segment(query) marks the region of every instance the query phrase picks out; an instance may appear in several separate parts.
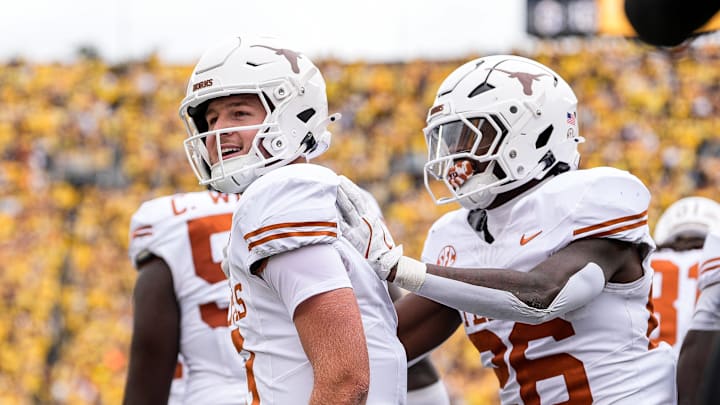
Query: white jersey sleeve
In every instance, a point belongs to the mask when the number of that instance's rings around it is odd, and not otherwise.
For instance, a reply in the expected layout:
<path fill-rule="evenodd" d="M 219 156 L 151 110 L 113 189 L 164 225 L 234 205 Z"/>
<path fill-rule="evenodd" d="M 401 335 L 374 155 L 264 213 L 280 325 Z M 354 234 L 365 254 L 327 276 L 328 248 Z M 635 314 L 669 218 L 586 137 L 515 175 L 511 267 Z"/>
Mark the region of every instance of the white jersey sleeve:
<path fill-rule="evenodd" d="M 703 247 L 701 258 L 699 282 L 699 287 L 701 291 L 693 317 L 690 329 L 695 330 L 720 330 L 720 232 L 714 231 L 707 236 Z"/>
<path fill-rule="evenodd" d="M 338 239 L 338 214 L 335 204 L 339 179 L 335 173 L 325 167 L 309 164 L 294 164 L 275 170 L 265 175 L 251 185 L 243 196 L 243 200 L 233 223 L 241 232 L 249 253 L 246 263 L 248 267 L 260 260 L 277 254 L 313 244 L 330 244 Z"/>
<path fill-rule="evenodd" d="M 577 204 L 571 211 L 573 225 L 572 234 L 572 240 L 587 238 L 609 238 L 639 244 L 647 245 L 649 251 L 655 249 L 655 244 L 650 236 L 648 224 L 648 209 L 650 201 L 650 192 L 640 180 L 628 172 L 608 167 L 601 167 L 596 169 L 582 171 L 585 178 L 582 190 L 572 190 L 582 192 L 581 197 Z"/>
<path fill-rule="evenodd" d="M 700 273 L 698 287 L 702 290 L 713 284 L 720 283 L 720 232 L 714 231 L 707 235 L 702 251 L 699 271 Z"/>
<path fill-rule="evenodd" d="M 163 247 L 171 245 L 178 236 L 172 230 L 177 227 L 171 222 L 175 216 L 173 206 L 173 196 L 167 196 L 148 201 L 143 203 L 131 218 L 129 241 L 129 256 L 136 269 L 138 268 L 140 263 L 150 255 L 162 257 Z"/>
<path fill-rule="evenodd" d="M 319 292 L 325 292 L 343 288 L 353 288 L 338 251 L 329 244 L 318 244 L 276 255 L 269 260 L 263 274 L 269 285 L 278 291 L 278 295 L 285 305 L 288 315 L 292 318 L 298 305 Z M 286 271 L 290 267 L 294 271 Z"/>

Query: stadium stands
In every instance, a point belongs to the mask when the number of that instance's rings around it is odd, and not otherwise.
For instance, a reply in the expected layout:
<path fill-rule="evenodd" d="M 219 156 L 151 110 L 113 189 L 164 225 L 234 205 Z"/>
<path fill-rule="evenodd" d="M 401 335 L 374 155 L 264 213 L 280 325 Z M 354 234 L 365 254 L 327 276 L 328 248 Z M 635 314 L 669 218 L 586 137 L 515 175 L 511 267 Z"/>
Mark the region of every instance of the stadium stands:
<path fill-rule="evenodd" d="M 18 60 L 0 65 L 0 258 L 0 299 L 4 309 L 0 324 L 0 402 L 4 404 L 58 403 L 63 404 L 119 404 L 125 377 L 131 326 L 131 296 L 136 274 L 126 256 L 128 219 L 141 201 L 174 192 L 198 189 L 181 146 L 185 135 L 176 112 L 192 66 L 171 66 L 153 57 L 143 61 L 111 66 L 90 58 L 70 64 L 36 64 Z M 689 194 L 716 197 L 717 184 L 696 183 L 704 166 L 696 164 L 696 154 L 703 141 L 720 136 L 720 46 L 700 45 L 702 49 L 688 48 L 682 56 L 628 42 L 599 40 L 539 43 L 530 56 L 554 68 L 570 82 L 584 107 L 579 111 L 582 135 L 586 136 L 581 167 L 609 164 L 632 171 L 648 185 L 654 196 L 650 213 L 651 223 L 672 202 Z M 331 111 L 341 111 L 344 119 L 333 127 L 333 147 L 320 159 L 376 194 L 397 239 L 403 241 L 410 256 L 419 256 L 426 231 L 439 214 L 453 207 L 436 207 L 423 188 L 422 169 L 426 152 L 421 130 L 439 81 L 463 61 L 416 61 L 383 65 L 327 60 L 319 64 L 327 79 Z M 497 402 L 493 374 L 478 369 L 477 353 L 462 339 L 454 339 L 435 354 L 452 394 L 469 405 Z"/>

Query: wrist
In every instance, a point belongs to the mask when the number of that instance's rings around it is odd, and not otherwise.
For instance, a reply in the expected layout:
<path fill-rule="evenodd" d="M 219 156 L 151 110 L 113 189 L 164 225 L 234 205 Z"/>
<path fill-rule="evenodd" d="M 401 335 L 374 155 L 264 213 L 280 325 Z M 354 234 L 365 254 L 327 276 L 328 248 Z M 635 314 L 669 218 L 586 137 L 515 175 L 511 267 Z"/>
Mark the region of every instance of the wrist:
<path fill-rule="evenodd" d="M 400 287 L 412 292 L 417 292 L 422 286 L 425 280 L 427 269 L 424 263 L 408 257 L 402 256 L 395 267 L 391 271 L 387 279 Z"/>

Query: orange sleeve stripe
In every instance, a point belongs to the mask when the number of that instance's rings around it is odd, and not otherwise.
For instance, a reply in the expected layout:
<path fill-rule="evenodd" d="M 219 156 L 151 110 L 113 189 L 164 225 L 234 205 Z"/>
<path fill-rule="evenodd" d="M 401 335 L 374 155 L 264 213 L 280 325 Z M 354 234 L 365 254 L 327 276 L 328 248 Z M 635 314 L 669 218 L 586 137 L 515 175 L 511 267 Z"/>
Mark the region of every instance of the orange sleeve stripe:
<path fill-rule="evenodd" d="M 606 221 L 598 224 L 576 229 L 573 233 L 574 236 L 584 233 L 590 232 L 599 229 L 620 223 L 638 219 L 642 218 L 646 216 L 648 211 L 646 210 L 639 214 L 628 216 Z M 646 219 L 643 223 L 647 223 Z"/>
<path fill-rule="evenodd" d="M 289 232 L 270 235 L 266 237 L 253 242 L 248 245 L 248 251 L 255 247 L 264 243 L 277 239 L 300 236 L 302 237 L 311 236 L 329 236 L 335 238 L 337 237 L 337 233 L 332 231 L 297 231 L 293 232 Z"/>
<path fill-rule="evenodd" d="M 267 226 L 258 229 L 252 232 L 248 233 L 243 236 L 245 240 L 268 231 L 283 228 L 310 227 L 310 226 L 323 227 L 328 227 L 337 228 L 337 223 L 333 222 L 290 222 L 288 223 L 280 223 Z"/>
<path fill-rule="evenodd" d="M 720 262 L 720 257 L 714 257 L 716 258 L 711 258 L 706 260 L 700 265 L 701 269 L 715 263 L 716 262 Z"/>
<path fill-rule="evenodd" d="M 704 266 L 702 267 L 700 272 L 701 274 L 715 270 L 720 269 L 720 263 L 716 264 L 708 266 Z"/>
<path fill-rule="evenodd" d="M 131 236 L 133 239 L 137 237 L 144 236 L 148 236 L 152 235 L 153 231 L 152 230 L 152 225 L 147 225 L 139 227 L 132 232 Z"/>
<path fill-rule="evenodd" d="M 647 220 L 643 220 L 636 223 L 630 224 L 623 226 L 611 229 L 604 232 L 596 233 L 597 234 L 587 235 L 587 236 L 595 238 L 601 238 L 610 235 L 622 232 L 623 231 L 640 227 L 647 224 Z"/>

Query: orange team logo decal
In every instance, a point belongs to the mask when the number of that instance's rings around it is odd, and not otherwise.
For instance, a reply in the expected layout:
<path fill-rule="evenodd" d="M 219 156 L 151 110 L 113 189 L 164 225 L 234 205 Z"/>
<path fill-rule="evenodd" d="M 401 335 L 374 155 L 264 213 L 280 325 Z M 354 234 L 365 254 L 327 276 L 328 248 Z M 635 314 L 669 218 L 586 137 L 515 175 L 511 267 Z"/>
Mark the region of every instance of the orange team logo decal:
<path fill-rule="evenodd" d="M 520 245 L 523 246 L 525 245 L 538 236 L 542 233 L 542 230 L 531 235 L 526 238 L 524 233 L 523 236 L 522 234 L 520 241 Z"/>
<path fill-rule="evenodd" d="M 454 247 L 450 245 L 446 245 L 441 251 L 438 257 L 436 264 L 442 266 L 446 266 L 444 267 L 450 266 L 454 264 L 456 260 L 456 251 Z"/>
<path fill-rule="evenodd" d="M 538 74 L 534 74 L 523 72 L 512 72 L 497 68 L 487 69 L 489 70 L 493 70 L 505 73 L 511 78 L 517 79 L 522 85 L 524 94 L 529 96 L 533 94 L 532 85 L 534 81 L 538 81 L 539 77 L 546 76 L 551 76 L 545 73 Z"/>
<path fill-rule="evenodd" d="M 251 47 L 260 47 L 268 49 L 274 51 L 277 55 L 281 55 L 285 57 L 291 65 L 292 71 L 296 74 L 300 72 L 298 64 L 298 59 L 302 56 L 298 52 L 287 49 L 278 49 L 271 47 L 263 45 L 254 45 Z"/>

